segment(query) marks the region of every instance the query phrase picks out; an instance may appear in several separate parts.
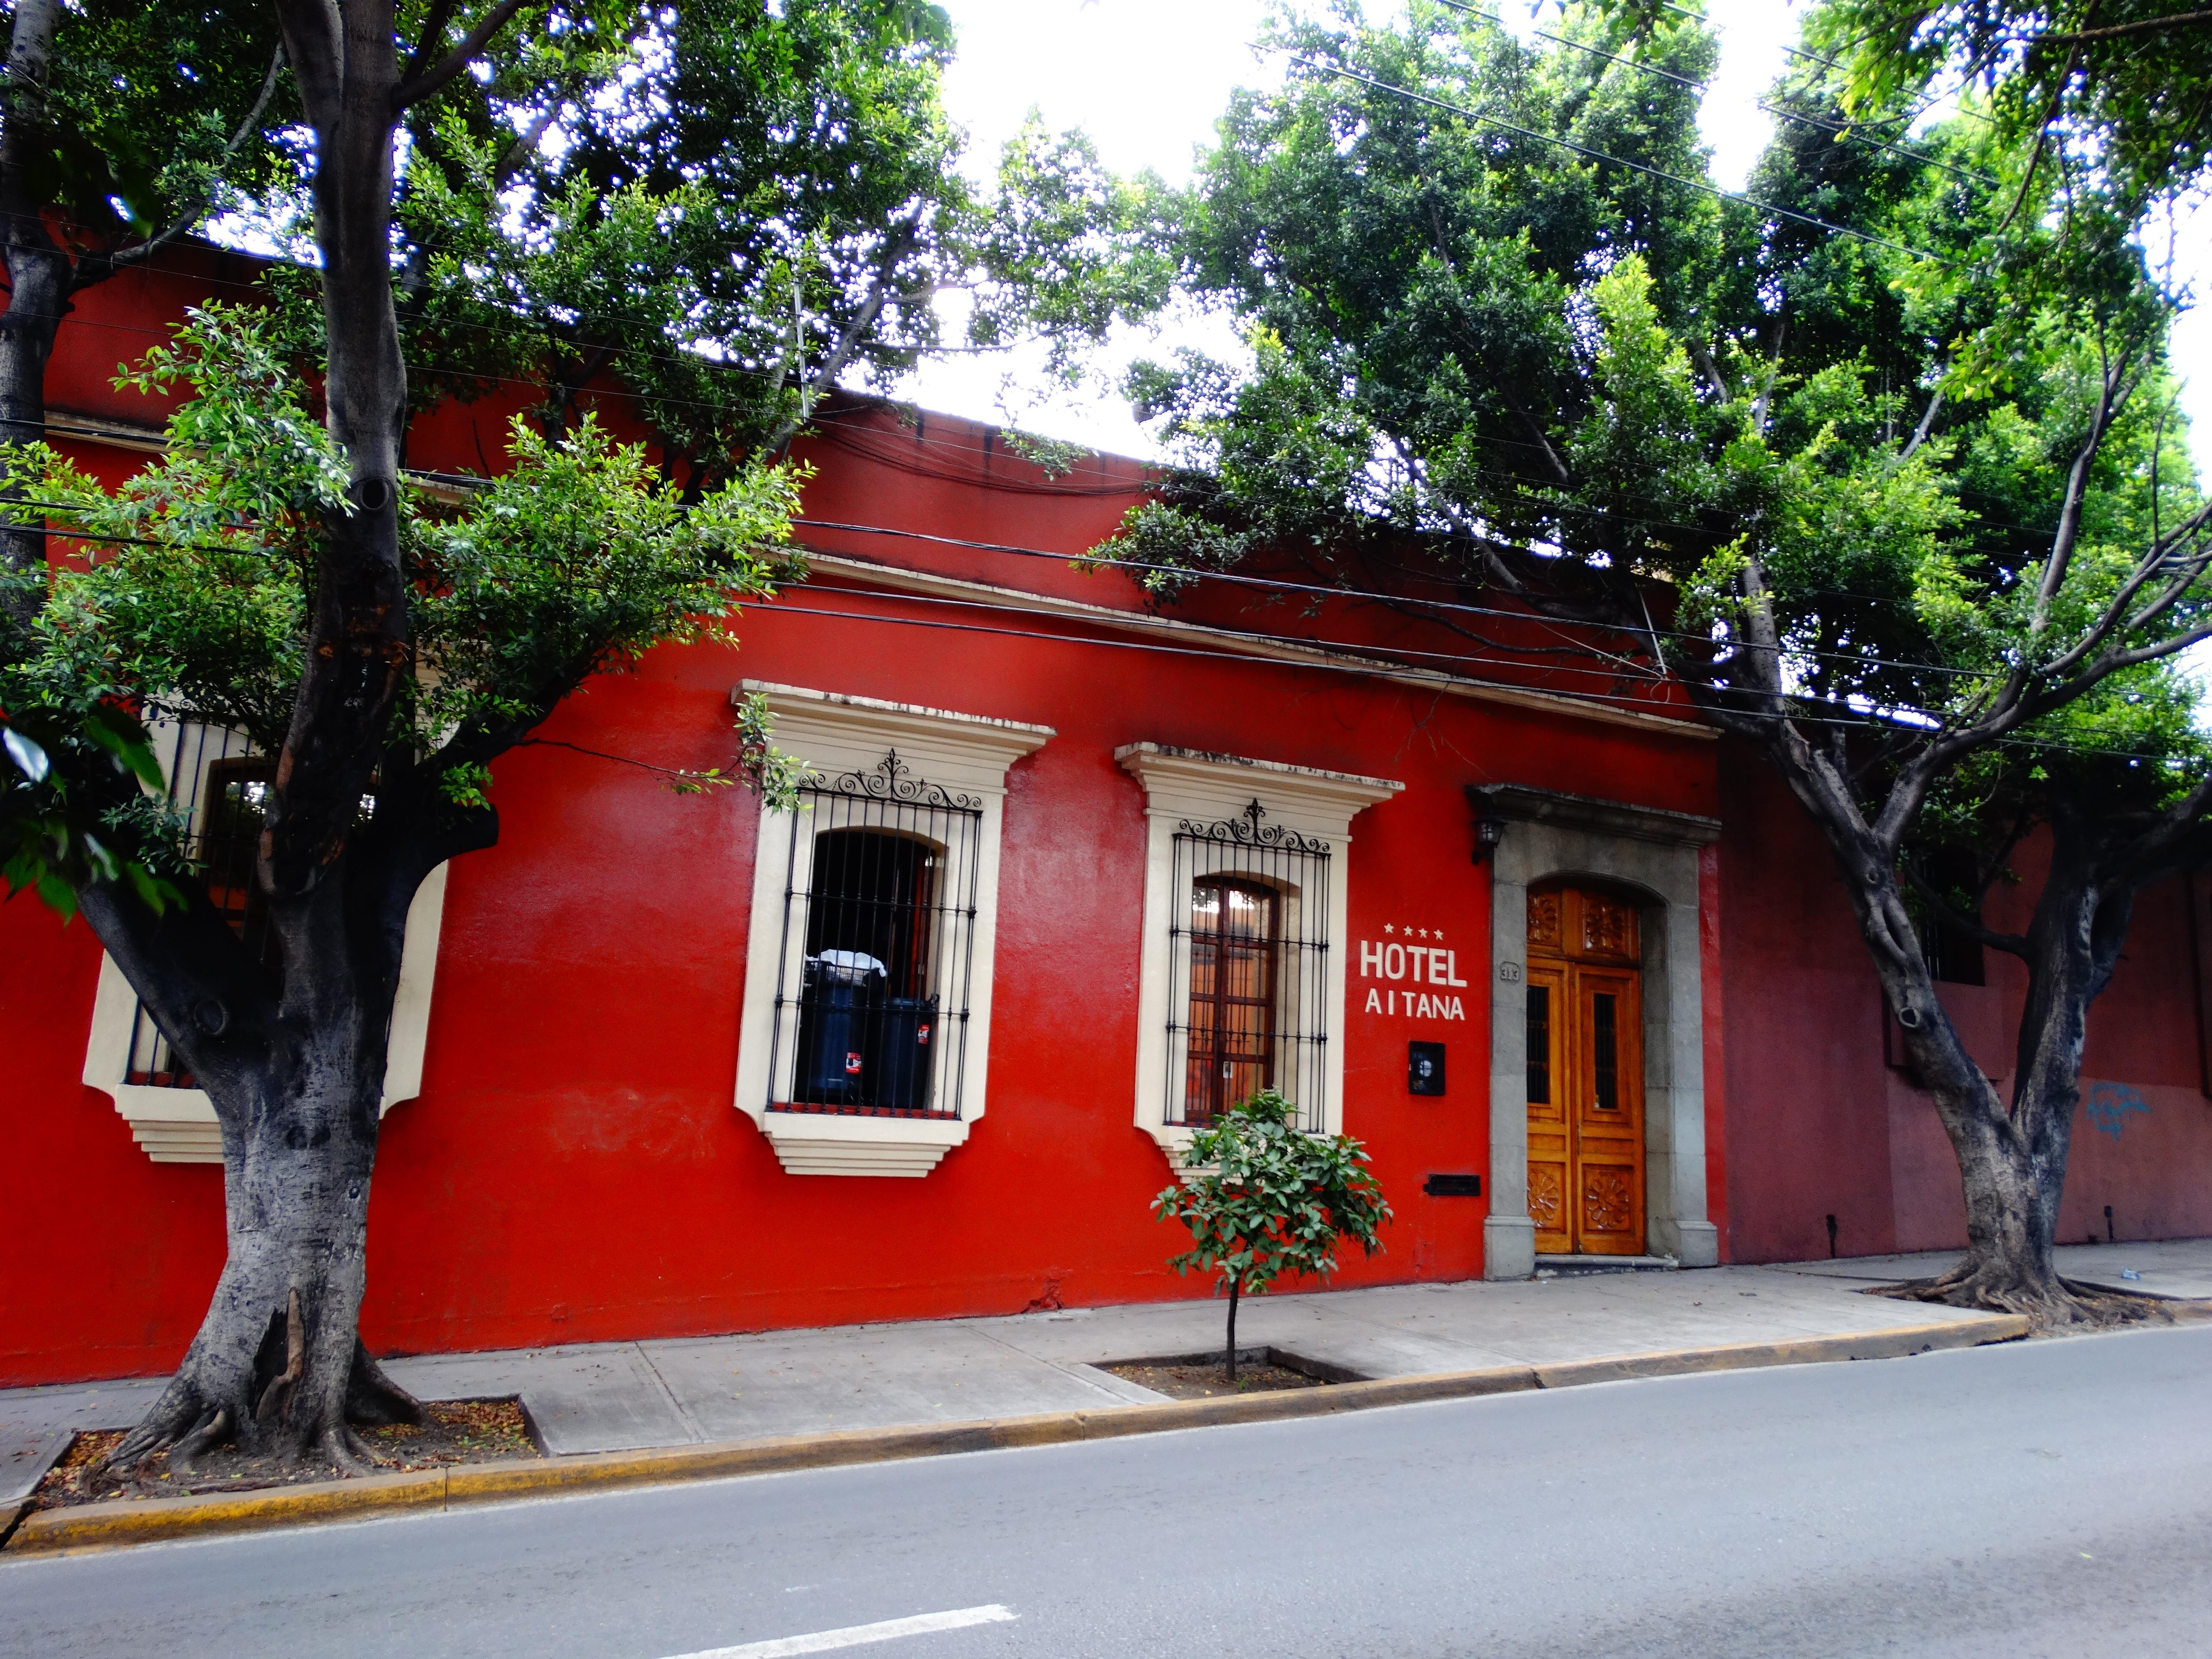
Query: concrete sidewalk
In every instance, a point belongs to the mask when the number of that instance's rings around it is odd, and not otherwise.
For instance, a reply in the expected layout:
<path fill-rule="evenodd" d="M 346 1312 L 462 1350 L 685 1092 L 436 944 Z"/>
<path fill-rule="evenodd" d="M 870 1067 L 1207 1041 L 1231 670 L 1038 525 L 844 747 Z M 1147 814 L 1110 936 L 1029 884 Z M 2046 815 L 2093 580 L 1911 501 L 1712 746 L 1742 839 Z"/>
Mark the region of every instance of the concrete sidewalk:
<path fill-rule="evenodd" d="M 553 1455 L 635 1450 L 855 1429 L 901 1427 L 1152 1402 L 1162 1397 L 1098 1369 L 1106 1363 L 1208 1352 L 1223 1341 L 1224 1304 L 1213 1299 L 1028 1315 L 425 1357 L 389 1362 L 393 1377 L 426 1401 L 518 1395 Z M 1274 1346 L 1325 1376 L 1383 1379 L 1442 1372 L 1638 1357 L 1714 1346 L 1869 1336 L 1948 1320 L 1966 1323 L 1996 1317 L 1863 1295 L 1869 1285 L 1933 1274 L 1957 1257 L 1943 1254 L 1670 1272 L 1610 1273 L 1504 1283 L 1439 1284 L 1252 1298 L 1240 1310 L 1239 1346 Z M 27 1494 L 78 1431 L 128 1426 L 149 1407 L 160 1379 L 0 1391 L 0 1503 Z M 2063 1250 L 2062 1272 L 2167 1297 L 2212 1297 L 2212 1239 Z"/>

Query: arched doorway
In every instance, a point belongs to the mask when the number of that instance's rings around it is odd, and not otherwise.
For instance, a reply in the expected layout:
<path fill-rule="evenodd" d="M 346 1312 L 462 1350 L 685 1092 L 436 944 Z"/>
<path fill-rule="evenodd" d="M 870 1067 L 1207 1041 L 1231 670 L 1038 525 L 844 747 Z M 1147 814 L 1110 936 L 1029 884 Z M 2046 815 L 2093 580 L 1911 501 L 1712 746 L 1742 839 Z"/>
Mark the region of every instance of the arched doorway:
<path fill-rule="evenodd" d="M 1527 907 L 1528 1193 L 1537 1253 L 1638 1256 L 1645 1250 L 1644 1075 L 1639 913 L 1634 902 L 1593 886 L 1546 882 L 1528 889 Z"/>

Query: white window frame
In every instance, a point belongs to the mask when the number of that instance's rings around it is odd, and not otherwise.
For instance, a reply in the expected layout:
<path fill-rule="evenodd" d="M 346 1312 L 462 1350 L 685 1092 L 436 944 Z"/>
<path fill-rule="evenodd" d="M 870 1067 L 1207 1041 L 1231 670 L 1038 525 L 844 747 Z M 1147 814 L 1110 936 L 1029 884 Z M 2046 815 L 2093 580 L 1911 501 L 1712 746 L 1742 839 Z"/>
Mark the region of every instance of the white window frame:
<path fill-rule="evenodd" d="M 221 1129 L 211 1100 L 202 1089 L 131 1084 L 127 1079 L 140 999 L 118 966 L 103 951 L 82 1079 L 86 1085 L 108 1096 L 140 1147 L 156 1164 L 222 1164 Z M 441 862 L 419 885 L 407 914 L 398 983 L 396 989 L 380 1116 L 420 1093 L 448 866 Z M 155 753 L 173 798 L 191 800 L 191 828 L 198 835 L 208 810 L 205 792 L 209 770 L 224 754 L 196 744 L 192 777 L 180 788 L 175 774 L 191 725 L 162 720 L 151 732 Z"/>
<path fill-rule="evenodd" d="M 1114 757 L 1145 788 L 1147 825 L 1134 1115 L 1136 1126 L 1152 1136 L 1178 1170 L 1196 1128 L 1170 1121 L 1182 1082 L 1170 1066 L 1170 1024 L 1187 1017 L 1169 1006 L 1171 988 L 1188 985 L 1188 959 L 1177 972 L 1176 951 L 1187 957 L 1193 866 L 1179 867 L 1173 853 L 1179 825 L 1234 822 L 1258 805 L 1264 823 L 1327 845 L 1331 872 L 1322 939 L 1327 947 L 1322 992 L 1327 1040 L 1322 1057 L 1322 1133 L 1342 1133 L 1343 1081 L 1350 825 L 1356 814 L 1401 792 L 1403 782 L 1146 742 L 1118 747 Z M 1235 873 L 1227 864 L 1200 874 Z"/>
<path fill-rule="evenodd" d="M 774 744 L 822 778 L 874 771 L 892 752 L 916 779 L 981 801 L 981 822 L 969 947 L 967 1022 L 957 1118 L 903 1118 L 772 1109 L 779 978 L 796 984 L 805 939 L 786 937 L 786 885 L 794 870 L 808 868 L 815 825 L 809 812 L 759 810 L 733 1104 L 767 1136 L 787 1174 L 920 1178 L 963 1141 L 986 1112 L 994 963 L 1006 773 L 1012 764 L 1055 736 L 1052 727 L 749 679 L 737 688 L 732 699 L 763 696 L 775 719 Z"/>

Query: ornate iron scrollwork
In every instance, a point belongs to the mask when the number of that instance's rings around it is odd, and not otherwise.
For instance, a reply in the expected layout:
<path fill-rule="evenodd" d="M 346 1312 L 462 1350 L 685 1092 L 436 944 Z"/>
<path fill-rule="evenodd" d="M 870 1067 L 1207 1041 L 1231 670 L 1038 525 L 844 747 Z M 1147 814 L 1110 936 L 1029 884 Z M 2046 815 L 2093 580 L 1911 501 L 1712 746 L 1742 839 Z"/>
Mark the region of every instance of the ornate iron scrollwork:
<path fill-rule="evenodd" d="M 1328 857 L 1329 847 L 1326 839 L 1307 836 L 1280 824 L 1262 824 L 1267 812 L 1255 797 L 1237 817 L 1205 823 L 1188 820 L 1178 822 L 1177 835 L 1204 841 L 1274 849 L 1320 858 Z"/>
<path fill-rule="evenodd" d="M 809 787 L 817 792 L 960 811 L 981 811 L 983 804 L 981 798 L 956 792 L 912 775 L 910 768 L 890 749 L 876 766 L 865 771 L 856 769 L 828 779 L 817 774 Z"/>

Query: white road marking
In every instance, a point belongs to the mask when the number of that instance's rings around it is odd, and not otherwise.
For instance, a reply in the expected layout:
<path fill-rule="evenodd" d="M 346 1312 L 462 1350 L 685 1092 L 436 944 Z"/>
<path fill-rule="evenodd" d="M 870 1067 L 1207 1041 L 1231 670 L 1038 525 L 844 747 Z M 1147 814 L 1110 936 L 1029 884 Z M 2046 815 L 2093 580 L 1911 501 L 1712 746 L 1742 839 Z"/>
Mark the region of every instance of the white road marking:
<path fill-rule="evenodd" d="M 991 1605 L 918 1615 L 814 1633 L 776 1638 L 675 1656 L 672 1659 L 787 1659 L 787 1656 L 808 1655 L 991 1623 L 1012 1621 L 1018 1617 L 1004 1605 Z"/>

